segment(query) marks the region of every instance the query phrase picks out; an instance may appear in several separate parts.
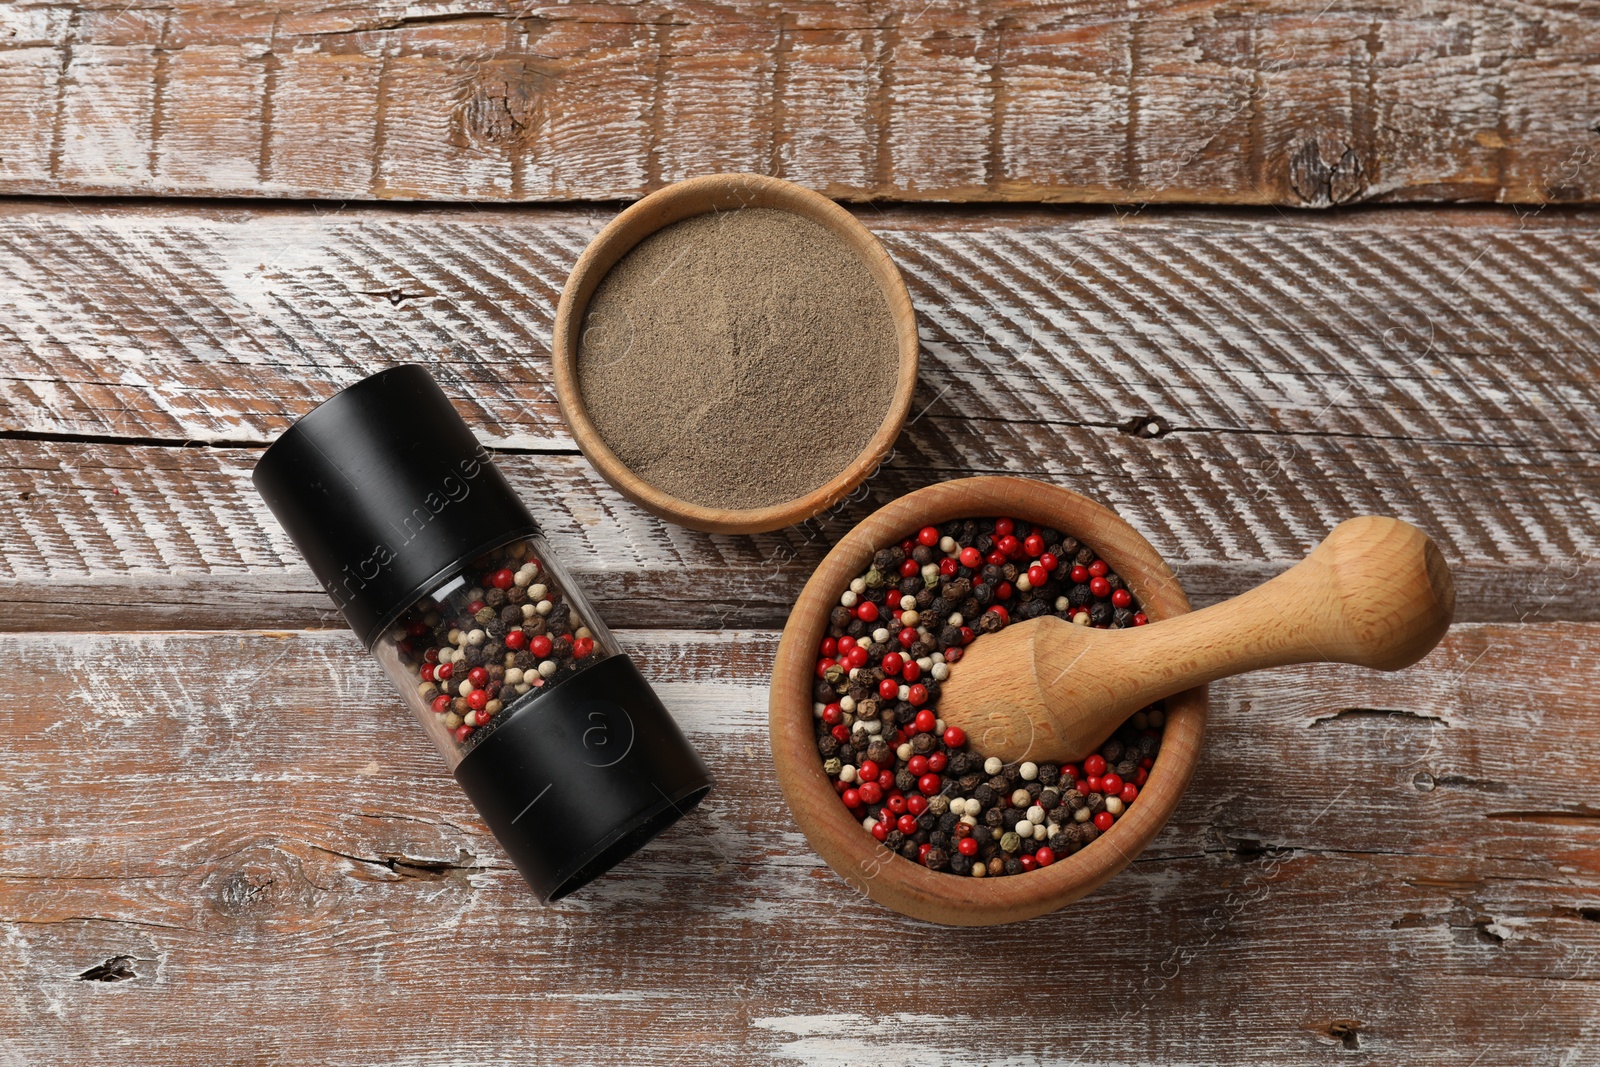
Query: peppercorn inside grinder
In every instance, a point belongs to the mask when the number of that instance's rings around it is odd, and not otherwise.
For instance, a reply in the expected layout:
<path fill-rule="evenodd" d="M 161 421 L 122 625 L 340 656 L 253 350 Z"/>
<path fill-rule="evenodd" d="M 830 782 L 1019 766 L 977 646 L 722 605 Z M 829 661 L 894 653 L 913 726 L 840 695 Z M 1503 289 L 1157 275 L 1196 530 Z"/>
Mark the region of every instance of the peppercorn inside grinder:
<path fill-rule="evenodd" d="M 533 517 L 425 368 L 409 365 L 377 373 L 337 393 L 294 424 L 266 451 L 253 472 L 252 481 L 366 647 L 382 666 L 502 846 L 542 901 L 556 901 L 620 863 L 698 803 L 713 786 L 711 774 L 650 687 L 552 555 Z"/>

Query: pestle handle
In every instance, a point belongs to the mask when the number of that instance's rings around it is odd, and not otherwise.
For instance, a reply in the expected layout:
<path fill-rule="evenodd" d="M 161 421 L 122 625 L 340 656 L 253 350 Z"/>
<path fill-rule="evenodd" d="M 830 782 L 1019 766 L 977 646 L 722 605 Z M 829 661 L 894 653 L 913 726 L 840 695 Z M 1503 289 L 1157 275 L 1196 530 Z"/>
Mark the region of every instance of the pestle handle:
<path fill-rule="evenodd" d="M 1454 608 L 1454 583 L 1439 550 L 1420 529 L 1394 518 L 1367 516 L 1344 521 L 1303 561 L 1262 585 L 1222 603 L 1146 627 L 1101 633 L 1086 647 L 1069 625 L 1040 632 L 1034 652 L 1039 684 L 1047 705 L 1059 711 L 1084 704 L 1086 681 L 1106 671 L 1115 672 L 1114 705 L 1124 715 L 1175 692 L 1256 669 L 1300 663 L 1340 662 L 1393 671 L 1415 663 L 1437 644 L 1449 626 Z"/>

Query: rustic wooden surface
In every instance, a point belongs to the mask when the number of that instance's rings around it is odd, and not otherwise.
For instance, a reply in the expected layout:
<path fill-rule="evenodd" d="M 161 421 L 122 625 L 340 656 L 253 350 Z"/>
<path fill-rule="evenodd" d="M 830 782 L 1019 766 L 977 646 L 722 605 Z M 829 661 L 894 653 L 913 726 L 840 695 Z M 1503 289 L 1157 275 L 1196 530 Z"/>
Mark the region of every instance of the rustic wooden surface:
<path fill-rule="evenodd" d="M 609 211 L 12 201 L 0 205 L 0 660 L 0 982 L 0 1065 L 96 1062 L 107 1050 L 158 1063 L 1070 1063 L 1572 1065 L 1600 1059 L 1600 737 L 1591 696 L 1600 680 L 1600 480 L 1594 414 L 1600 383 L 1600 213 L 1546 209 L 1292 213 L 862 210 L 904 269 L 922 320 L 924 370 L 911 426 L 861 499 L 806 526 L 756 538 L 686 533 L 633 509 L 588 471 L 558 420 L 547 374 L 550 319 L 564 274 Z M 1426 528 L 1457 570 L 1463 623 L 1420 665 L 1393 677 L 1338 667 L 1288 668 L 1216 686 L 1202 767 L 1171 825 L 1127 872 L 1069 910 L 1002 930 L 945 930 L 899 918 L 852 894 L 813 854 L 784 811 L 763 750 L 765 677 L 787 605 L 826 548 L 878 501 L 941 478 L 989 470 L 1034 475 L 1104 499 L 1149 536 L 1202 604 L 1281 571 L 1348 513 L 1391 512 Z M 429 364 L 491 446 L 721 777 L 707 804 L 604 882 L 551 910 L 534 902 L 248 486 L 250 464 L 288 420 L 367 371 L 407 359 Z"/>
<path fill-rule="evenodd" d="M 1585 201 L 1600 195 L 1594 66 L 1600 62 L 1600 6 L 1593 0 L 1536 0 L 1517 4 L 1296 0 L 1239 0 L 1158 6 L 1119 0 L 875 0 L 869 3 L 540 3 L 505 0 L 351 3 L 340 0 L 24 0 L 0 8 L 0 193 L 88 192 L 491 200 L 626 199 L 673 180 L 713 171 L 751 170 L 788 178 L 844 199 L 1215 202 L 1322 206 L 1368 200 Z"/>

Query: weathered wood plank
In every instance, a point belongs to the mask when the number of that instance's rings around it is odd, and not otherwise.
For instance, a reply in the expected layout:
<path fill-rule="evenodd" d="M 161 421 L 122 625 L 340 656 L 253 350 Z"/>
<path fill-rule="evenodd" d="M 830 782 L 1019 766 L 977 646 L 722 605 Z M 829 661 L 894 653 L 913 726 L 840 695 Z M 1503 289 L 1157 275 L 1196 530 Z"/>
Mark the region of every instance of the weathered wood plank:
<path fill-rule="evenodd" d="M 1600 591 L 1600 486 L 1592 415 L 1600 398 L 1600 333 L 1589 314 L 1600 275 L 1600 215 L 1382 212 L 1331 221 L 1151 213 L 1123 222 L 1082 213 L 866 213 L 904 267 L 922 318 L 925 360 L 915 419 L 864 496 L 813 525 L 758 539 L 713 538 L 667 527 L 620 501 L 572 454 L 547 374 L 550 315 L 565 274 L 603 212 L 442 212 L 156 209 L 115 216 L 13 206 L 0 220 L 0 432 L 0 590 L 0 627 L 317 626 L 328 620 L 323 598 L 246 481 L 258 447 L 340 385 L 401 360 L 428 363 L 505 464 L 613 621 L 626 625 L 775 625 L 823 550 L 875 503 L 932 480 L 995 470 L 1067 483 L 1117 507 L 1166 553 L 1199 603 L 1235 593 L 1297 559 L 1343 516 L 1362 511 L 1396 513 L 1429 529 L 1459 572 L 1463 619 L 1597 618 Z M 106 599 L 90 608 L 81 593 L 99 585 Z"/>
<path fill-rule="evenodd" d="M 821 865 L 786 818 L 760 742 L 773 633 L 623 633 L 721 779 L 708 803 L 614 875 L 553 910 L 534 905 L 421 736 L 346 634 L 2 635 L 0 694 L 13 726 L 0 734 L 0 965 L 13 980 L 0 1023 L 15 1062 L 77 1062 L 116 1042 L 144 1048 L 159 1033 L 164 1063 L 256 1063 L 265 1054 L 304 1061 L 463 1064 L 629 1059 L 684 1063 L 1027 1062 L 1257 1064 L 1351 1059 L 1439 1064 L 1587 1062 L 1597 1047 L 1593 985 L 1600 976 L 1599 732 L 1588 727 L 1596 625 L 1461 626 L 1422 664 L 1392 678 L 1334 666 L 1280 670 L 1217 686 L 1207 755 L 1177 816 L 1151 849 L 1100 893 L 1054 916 L 999 930 L 938 930 L 890 915 L 856 896 Z M 1044 968 L 1053 994 L 1028 1004 L 1029 991 Z"/>
<path fill-rule="evenodd" d="M 32 1 L 0 11 L 0 109 L 10 120 L 0 162 L 0 191 L 527 200 L 623 198 L 705 171 L 740 169 L 778 174 L 847 199 L 1155 201 L 1315 205 L 1378 199 L 1494 200 L 1534 204 L 1595 199 L 1598 189 L 1591 72 L 1600 49 L 1594 0 L 1446 9 L 1424 0 L 1395 5 L 1365 0 L 1334 10 L 1315 0 L 1224 0 L 1198 5 L 920 0 L 857 4 L 727 2 L 524 4 L 504 0 L 348 5 L 327 0 L 177 0 L 136 8 L 105 0 Z"/>

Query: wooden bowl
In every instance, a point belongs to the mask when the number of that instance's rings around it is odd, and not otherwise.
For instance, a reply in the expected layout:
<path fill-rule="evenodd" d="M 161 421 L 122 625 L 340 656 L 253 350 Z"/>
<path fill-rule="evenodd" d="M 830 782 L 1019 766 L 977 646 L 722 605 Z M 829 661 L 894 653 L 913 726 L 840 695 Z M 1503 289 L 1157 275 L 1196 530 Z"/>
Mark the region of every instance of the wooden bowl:
<path fill-rule="evenodd" d="M 621 212 L 588 245 L 569 276 L 558 305 L 553 334 L 552 354 L 557 396 L 561 410 L 582 452 L 607 481 L 626 497 L 652 513 L 684 526 L 711 532 L 744 533 L 768 531 L 799 523 L 835 505 L 866 479 L 887 456 L 909 412 L 916 381 L 919 346 L 914 310 L 899 271 L 878 240 L 847 211 L 822 195 L 789 182 L 756 174 L 704 175 L 656 191 Z M 762 508 L 724 509 L 697 505 L 669 495 L 636 475 L 607 445 L 587 413 L 577 376 L 576 359 L 583 318 L 593 293 L 608 271 L 641 241 L 663 227 L 697 215 L 748 207 L 774 208 L 800 214 L 828 228 L 861 258 L 881 289 L 896 325 L 899 360 L 896 392 L 878 428 L 861 453 L 831 480 L 804 496 Z"/>
<path fill-rule="evenodd" d="M 827 616 L 852 579 L 867 569 L 874 553 L 922 527 L 956 519 L 1005 516 L 1045 525 L 1075 536 L 1097 551 L 1126 582 L 1153 621 L 1190 611 L 1188 601 L 1171 570 L 1139 532 L 1103 506 L 1063 488 L 1018 478 L 978 477 L 937 484 L 903 496 L 864 519 L 824 558 L 798 599 L 779 645 L 768 706 L 775 767 L 790 808 L 810 843 L 847 884 L 891 909 L 926 921 L 977 927 L 1021 920 L 1052 911 L 1094 890 L 1126 865 L 1154 838 L 1174 810 L 1198 760 L 1207 711 L 1207 693 L 1203 686 L 1165 699 L 1166 721 L 1162 747 L 1136 802 L 1097 841 L 1045 868 L 1013 876 L 979 879 L 935 872 L 889 851 L 869 835 L 838 800 L 815 746 L 812 690 L 817 649 L 827 632 Z"/>

